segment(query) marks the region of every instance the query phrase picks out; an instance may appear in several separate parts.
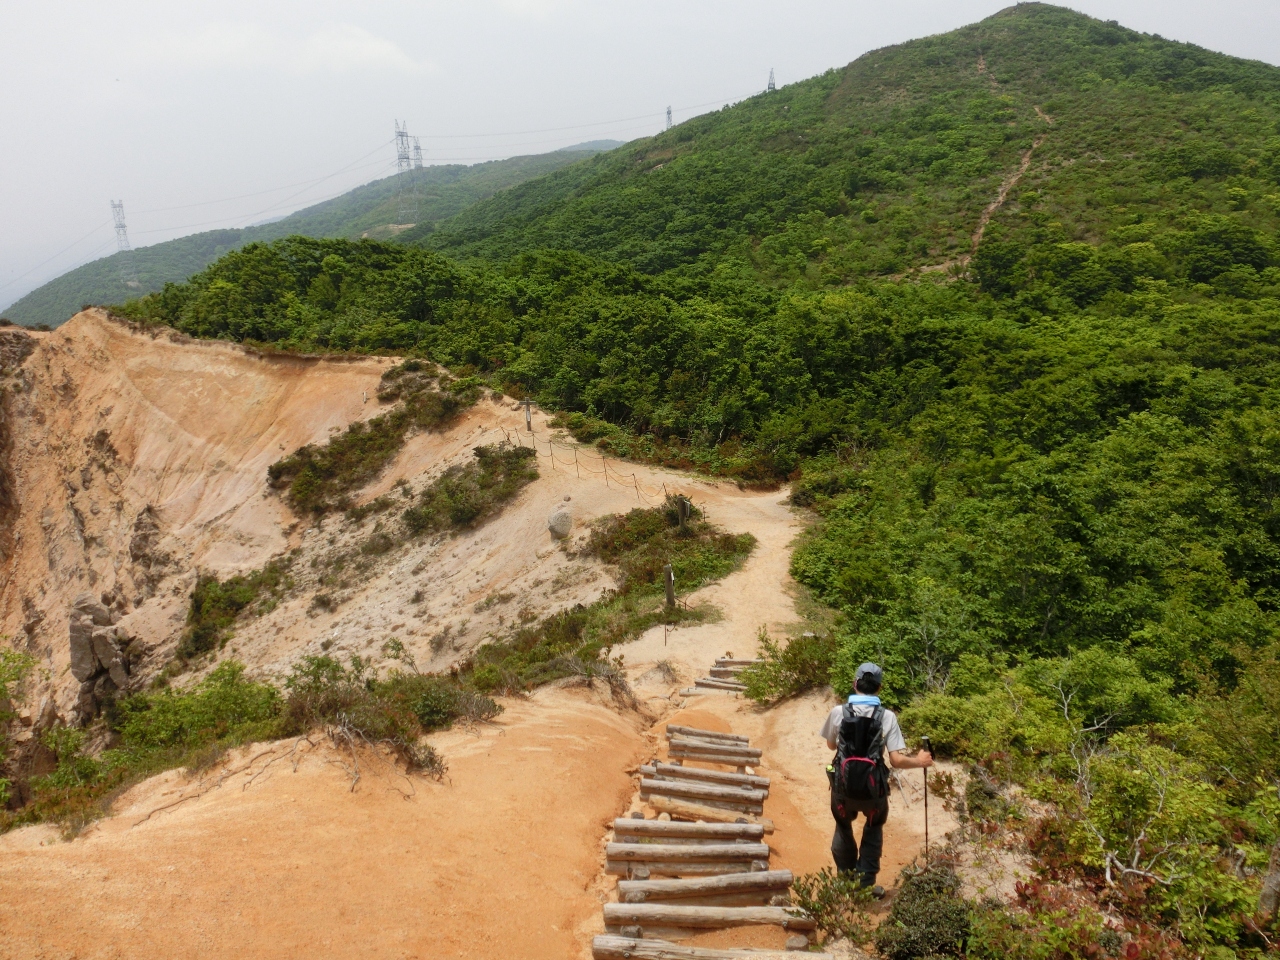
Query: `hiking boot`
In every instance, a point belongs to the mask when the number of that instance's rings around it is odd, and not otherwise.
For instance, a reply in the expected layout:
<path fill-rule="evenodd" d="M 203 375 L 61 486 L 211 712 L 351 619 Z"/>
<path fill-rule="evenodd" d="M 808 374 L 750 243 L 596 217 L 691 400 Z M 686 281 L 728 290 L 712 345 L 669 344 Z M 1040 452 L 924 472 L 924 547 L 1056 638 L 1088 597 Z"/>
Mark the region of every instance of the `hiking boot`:
<path fill-rule="evenodd" d="M 885 890 L 882 886 L 875 883 L 875 875 L 860 874 L 857 881 L 859 887 L 870 890 L 871 894 L 874 899 L 882 899 L 885 895 Z"/>

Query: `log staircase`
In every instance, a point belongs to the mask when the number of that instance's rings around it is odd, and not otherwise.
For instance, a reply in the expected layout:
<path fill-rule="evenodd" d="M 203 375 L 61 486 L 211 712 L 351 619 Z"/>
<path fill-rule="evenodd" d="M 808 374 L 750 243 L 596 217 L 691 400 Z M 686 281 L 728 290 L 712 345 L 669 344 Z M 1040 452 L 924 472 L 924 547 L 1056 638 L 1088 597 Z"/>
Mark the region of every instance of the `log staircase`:
<path fill-rule="evenodd" d="M 751 747 L 747 737 L 670 724 L 666 729 L 669 763 L 657 760 L 639 769 L 640 797 L 659 813 L 659 819 L 645 819 L 641 810 L 616 820 L 606 851 L 606 872 L 619 877 L 616 902 L 603 906 L 606 934 L 593 939 L 593 960 L 763 960 L 795 956 L 794 951 L 808 951 L 815 921 L 789 903 L 791 871 L 770 869 L 771 850 L 764 837 L 773 832 L 773 823 L 763 815 L 771 781 L 754 773 L 762 752 Z M 746 926 L 777 926 L 788 932 L 786 951 L 749 949 L 708 949 L 676 943 L 703 931 Z M 686 766 L 687 761 L 732 769 Z M 831 960 L 830 955 L 806 953 L 808 957 Z"/>
<path fill-rule="evenodd" d="M 721 692 L 730 693 L 740 693 L 746 690 L 746 685 L 738 678 L 743 669 L 760 661 L 751 659 L 735 659 L 730 656 L 717 659 L 709 672 L 709 676 L 696 679 L 693 687 L 681 691 L 685 695 L 692 695 Z"/>

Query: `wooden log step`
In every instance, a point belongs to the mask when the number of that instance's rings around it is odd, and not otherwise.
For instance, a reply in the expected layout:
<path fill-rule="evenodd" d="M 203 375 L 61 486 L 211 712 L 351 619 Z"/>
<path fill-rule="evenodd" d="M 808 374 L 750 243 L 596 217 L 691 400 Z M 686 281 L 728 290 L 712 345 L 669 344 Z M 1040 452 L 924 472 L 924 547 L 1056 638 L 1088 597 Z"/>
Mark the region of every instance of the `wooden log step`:
<path fill-rule="evenodd" d="M 667 791 L 668 790 L 652 791 L 642 790 L 641 795 L 642 799 L 651 802 L 659 797 L 693 803 L 703 806 L 719 809 L 745 816 L 763 816 L 763 806 L 760 802 L 737 800 L 726 800 L 697 796 L 688 796 L 687 792 Z M 661 781 L 676 786 L 678 781 Z"/>
<path fill-rule="evenodd" d="M 718 823 L 746 822 L 761 825 L 767 835 L 774 832 L 774 824 L 771 819 L 683 799 L 658 795 L 652 795 L 648 802 L 653 809 L 670 814 L 674 818 L 690 821 L 700 821 Z"/>
<path fill-rule="evenodd" d="M 619 901 L 623 903 L 688 903 L 695 902 L 699 905 L 767 905 L 772 897 L 787 894 L 793 879 L 792 871 L 786 870 L 771 870 L 763 872 L 728 874 L 708 878 L 640 881 L 622 880 L 617 883 Z"/>
<path fill-rule="evenodd" d="M 606 848 L 606 859 L 617 862 L 630 861 L 696 862 L 768 860 L 770 854 L 769 846 L 763 843 L 682 844 L 678 843 L 629 843 L 609 842 Z"/>
<path fill-rule="evenodd" d="M 760 659 L 745 659 L 717 658 L 713 665 L 717 667 L 734 667 L 743 668 L 761 663 Z"/>
<path fill-rule="evenodd" d="M 732 741 L 746 746 L 749 742 L 749 737 L 728 733 L 723 733 L 697 728 L 669 724 L 666 728 L 666 735 L 669 740 L 674 736 L 690 736 L 703 739 Z"/>
<path fill-rule="evenodd" d="M 615 820 L 613 826 L 615 837 L 620 843 L 623 836 L 651 839 L 684 840 L 711 840 L 723 843 L 742 841 L 761 842 L 764 832 L 760 824 L 716 823 L 691 823 L 687 822 L 620 818 Z"/>
<path fill-rule="evenodd" d="M 592 951 L 593 960 L 797 960 L 797 953 L 789 951 L 746 949 L 721 949 L 681 945 L 656 939 L 641 939 L 612 935 L 598 935 L 593 938 Z M 836 960 L 832 954 L 806 952 L 801 955 L 807 960 Z"/>
<path fill-rule="evenodd" d="M 759 761 L 737 755 L 712 751 L 687 750 L 673 746 L 668 750 L 669 758 L 675 764 L 682 760 L 690 760 L 705 763 L 714 763 L 738 768 L 738 772 L 745 774 L 745 767 L 754 767 Z"/>
<path fill-rule="evenodd" d="M 745 684 L 737 681 L 708 678 L 697 678 L 695 681 L 695 687 L 723 690 L 738 692 L 745 690 L 746 688 Z"/>
<path fill-rule="evenodd" d="M 642 775 L 662 779 L 696 780 L 727 785 L 735 785 L 764 791 L 767 797 L 771 778 L 766 777 L 711 770 L 659 762 L 653 764 L 640 767 L 639 771 Z"/>
<path fill-rule="evenodd" d="M 735 767 L 739 774 L 747 775 L 748 770 L 754 768 L 758 761 L 733 755 L 716 752 L 703 752 L 687 753 L 678 749 L 668 749 L 670 765 L 682 765 L 685 760 L 701 763 L 711 763 Z"/>
<path fill-rule="evenodd" d="M 638 880 L 647 880 L 652 876 L 680 877 L 703 876 L 746 873 L 751 871 L 764 872 L 768 870 L 768 861 L 716 861 L 700 862 L 678 861 L 620 861 L 606 860 L 606 874 Z"/>
<path fill-rule="evenodd" d="M 643 930 L 656 927 L 666 929 L 689 930 L 723 929 L 746 926 L 778 926 L 788 930 L 809 931 L 816 929 L 815 921 L 798 908 L 761 906 L 751 907 L 724 907 L 656 904 L 605 903 L 604 908 L 605 927 L 638 926 Z"/>
<path fill-rule="evenodd" d="M 671 739 L 668 743 L 668 751 L 671 755 L 678 751 L 685 754 L 706 753 L 735 756 L 741 758 L 748 763 L 758 762 L 762 755 L 762 749 L 732 744 L 717 744 L 680 737 Z"/>
<path fill-rule="evenodd" d="M 763 791 L 747 789 L 734 786 L 723 786 L 688 780 L 641 778 L 640 793 L 642 798 L 655 794 L 689 799 L 699 802 L 713 802 L 730 804 L 741 807 L 753 813 L 761 813 L 765 795 Z"/>
<path fill-rule="evenodd" d="M 709 671 L 710 677 L 714 679 L 732 680 L 736 679 L 744 668 L 740 667 L 712 667 Z"/>

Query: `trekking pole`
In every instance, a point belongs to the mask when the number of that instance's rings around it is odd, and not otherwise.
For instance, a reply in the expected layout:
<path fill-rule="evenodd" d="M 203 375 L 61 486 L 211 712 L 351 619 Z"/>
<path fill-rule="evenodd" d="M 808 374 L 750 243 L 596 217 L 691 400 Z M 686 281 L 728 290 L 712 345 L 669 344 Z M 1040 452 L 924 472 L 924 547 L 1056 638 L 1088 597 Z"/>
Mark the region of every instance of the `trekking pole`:
<path fill-rule="evenodd" d="M 928 866 L 929 860 L 929 829 L 928 806 L 928 768 L 923 768 L 924 780 L 924 810 L 925 832 L 925 851 L 926 867 Z M 922 739 L 925 750 L 929 753 L 932 758 L 933 753 L 930 738 L 925 735 Z"/>

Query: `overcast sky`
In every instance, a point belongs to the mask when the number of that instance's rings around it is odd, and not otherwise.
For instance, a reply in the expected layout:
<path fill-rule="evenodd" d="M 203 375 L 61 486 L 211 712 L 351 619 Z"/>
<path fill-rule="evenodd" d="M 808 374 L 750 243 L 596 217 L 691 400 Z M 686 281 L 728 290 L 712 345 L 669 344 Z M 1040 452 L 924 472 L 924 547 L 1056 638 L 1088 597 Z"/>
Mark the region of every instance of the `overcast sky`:
<path fill-rule="evenodd" d="M 541 152 L 596 138 L 631 139 L 661 130 L 668 104 L 677 121 L 764 89 L 771 67 L 780 86 L 849 62 L 870 49 L 963 26 L 1008 5 L 1008 0 L 770 0 L 649 0 L 645 3 L 597 0 L 267 0 L 95 0 L 88 2 L 0 0 L 0 27 L 6 41 L 0 61 L 0 186 L 5 228 L 0 233 L 0 306 L 67 270 L 115 250 L 109 199 L 123 199 L 134 247 L 216 227 L 242 226 L 297 209 L 393 172 L 393 120 L 404 120 L 421 140 L 427 163 L 464 162 Z M 1280 63 L 1278 0 L 1074 0 L 1073 8 L 1138 29 L 1245 57 Z"/>

